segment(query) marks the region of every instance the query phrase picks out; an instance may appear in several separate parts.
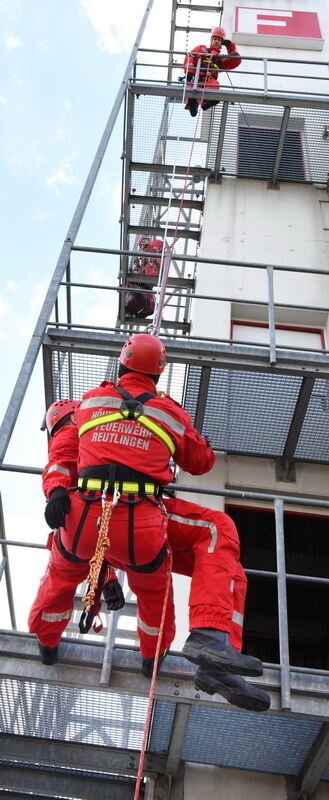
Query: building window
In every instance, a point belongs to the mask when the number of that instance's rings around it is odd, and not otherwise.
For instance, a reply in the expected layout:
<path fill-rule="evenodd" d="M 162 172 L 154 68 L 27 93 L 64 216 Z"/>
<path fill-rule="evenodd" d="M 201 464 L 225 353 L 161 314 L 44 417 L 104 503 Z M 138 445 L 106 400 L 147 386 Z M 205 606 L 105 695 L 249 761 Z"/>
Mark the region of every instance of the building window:
<path fill-rule="evenodd" d="M 270 179 L 273 171 L 279 139 L 280 131 L 276 130 L 239 126 L 238 143 L 238 177 L 244 177 L 264 179 Z M 293 181 L 302 181 L 306 180 L 302 144 L 302 139 L 300 131 L 287 131 L 284 142 L 278 175 L 278 180 Z"/>
<path fill-rule="evenodd" d="M 281 347 L 294 348 L 318 351 L 326 349 L 326 340 L 323 328 L 310 328 L 280 324 L 276 324 L 275 328 L 276 336 L 276 346 Z M 269 328 L 267 323 L 241 320 L 232 320 L 231 327 L 231 337 L 232 341 L 269 345 Z"/>
<path fill-rule="evenodd" d="M 318 669 L 329 669 L 328 644 L 328 619 L 329 585 L 316 579 L 327 578 L 329 569 L 328 517 L 308 514 L 304 513 L 284 512 L 286 573 L 290 576 L 287 580 L 287 600 L 290 665 Z M 241 561 L 243 568 L 258 572 L 249 574 L 245 611 L 243 652 L 257 656 L 265 662 L 279 663 L 279 638 L 277 580 L 275 576 L 265 575 L 276 571 L 275 521 L 273 510 L 252 508 L 230 505 L 225 509 L 237 526 L 241 545 Z M 295 574 L 299 579 L 292 579 Z"/>

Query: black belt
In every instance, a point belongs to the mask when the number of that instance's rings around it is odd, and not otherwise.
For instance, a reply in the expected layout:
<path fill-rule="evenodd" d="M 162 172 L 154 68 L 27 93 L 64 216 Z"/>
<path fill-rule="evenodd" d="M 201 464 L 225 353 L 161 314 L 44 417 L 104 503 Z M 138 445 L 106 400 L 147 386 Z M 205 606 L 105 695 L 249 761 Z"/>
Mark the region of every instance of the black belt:
<path fill-rule="evenodd" d="M 79 474 L 78 485 L 81 491 L 91 490 L 102 491 L 106 487 L 110 493 L 116 488 L 121 493 L 126 494 L 153 495 L 158 497 L 161 492 L 161 486 L 155 482 L 153 478 L 136 470 L 134 470 L 124 465 L 114 463 L 98 465 L 82 468 Z"/>

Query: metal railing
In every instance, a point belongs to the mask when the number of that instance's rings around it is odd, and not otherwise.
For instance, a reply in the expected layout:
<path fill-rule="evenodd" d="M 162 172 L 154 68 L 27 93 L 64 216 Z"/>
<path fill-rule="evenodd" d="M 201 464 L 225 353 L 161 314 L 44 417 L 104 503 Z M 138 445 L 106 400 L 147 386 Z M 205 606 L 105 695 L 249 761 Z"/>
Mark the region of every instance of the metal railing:
<path fill-rule="evenodd" d="M 243 56 L 242 63 L 236 70 L 227 72 L 224 70 L 219 72 L 221 88 L 234 86 L 240 91 L 260 93 L 264 95 L 279 94 L 286 93 L 297 98 L 300 96 L 329 97 L 329 72 L 328 61 L 304 59 L 284 59 L 272 57 Z M 153 50 L 142 48 L 138 51 L 140 55 L 148 53 L 163 57 L 163 64 L 155 59 L 151 62 L 136 60 L 135 68 L 132 82 L 154 84 L 158 83 L 167 85 L 178 82 L 182 76 L 184 58 L 187 54 L 182 51 Z M 167 76 L 168 65 L 171 71 L 172 80 L 168 83 Z M 228 57 L 239 59 L 238 55 Z M 199 85 L 202 88 L 201 81 Z"/>
<path fill-rule="evenodd" d="M 322 585 L 329 585 L 329 578 L 301 574 L 287 573 L 285 562 L 284 510 L 291 506 L 323 513 L 329 516 L 329 501 L 295 495 L 288 495 L 258 491 L 225 489 L 212 489 L 198 486 L 197 492 L 206 496 L 224 497 L 227 501 L 241 499 L 258 503 L 266 504 L 267 510 L 272 507 L 275 517 L 276 560 L 277 570 L 246 569 L 247 575 L 261 577 L 266 579 L 271 578 L 276 580 L 278 601 L 278 639 L 280 658 L 278 665 L 270 662 L 264 665 L 271 669 L 280 669 L 281 708 L 285 710 L 291 709 L 291 674 L 296 671 L 307 676 L 318 675 L 329 678 L 329 670 L 291 665 L 289 657 L 289 629 L 287 595 L 287 581 L 297 581 L 301 583 L 316 583 Z M 104 685 L 108 684 L 110 676 L 120 616 L 120 612 L 112 614 L 108 630 L 100 683 Z M 24 547 L 40 549 L 46 549 L 44 545 L 28 542 L 8 540 L 5 536 L 4 526 L 2 522 L 0 543 L 2 548 L 3 558 L 8 560 L 8 547 Z M 195 493 L 197 487 L 183 484 L 169 484 L 167 489 L 187 493 Z M 7 593 L 9 606 L 14 609 L 14 599 L 12 593 L 11 584 L 7 582 Z M 36 469 L 25 467 L 26 471 L 36 474 Z M 16 630 L 15 616 L 12 616 L 12 628 Z M 123 573 L 120 573 L 120 582 L 123 582 Z"/>

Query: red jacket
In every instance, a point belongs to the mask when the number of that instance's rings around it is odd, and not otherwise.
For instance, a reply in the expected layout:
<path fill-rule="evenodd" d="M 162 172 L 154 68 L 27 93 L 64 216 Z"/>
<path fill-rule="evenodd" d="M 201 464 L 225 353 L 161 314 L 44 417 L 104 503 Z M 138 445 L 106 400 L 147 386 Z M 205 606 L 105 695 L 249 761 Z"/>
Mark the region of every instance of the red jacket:
<path fill-rule="evenodd" d="M 171 454 L 166 444 L 153 433 L 135 420 L 122 419 L 95 427 L 80 436 L 78 466 L 80 470 L 88 466 L 111 463 L 119 463 L 146 474 L 165 485 L 173 479 L 173 471 L 169 465 Z M 147 375 L 132 372 L 123 375 L 117 383 L 134 397 L 146 392 L 153 393 L 155 397 L 143 403 L 145 410 L 145 415 L 162 428 L 174 444 L 175 451 L 173 457 L 178 466 L 192 474 L 202 474 L 209 471 L 214 465 L 215 455 L 211 447 L 192 425 L 188 413 L 169 396 L 157 396 L 155 383 Z M 78 429 L 86 422 L 96 417 L 118 411 L 122 402 L 122 398 L 113 383 L 104 381 L 100 386 L 85 393 L 75 415 Z M 112 405 L 111 398 L 115 400 Z"/>
<path fill-rule="evenodd" d="M 42 478 L 43 492 L 48 499 L 53 490 L 59 486 L 66 488 L 77 486 L 77 465 L 79 446 L 78 430 L 75 424 L 71 424 L 61 428 L 50 438 L 48 446 L 48 462 L 43 472 Z"/>
<path fill-rule="evenodd" d="M 159 274 L 161 259 L 151 260 L 146 256 L 138 256 L 134 258 L 133 265 L 133 272 L 143 274 L 153 275 L 157 276 Z M 163 247 L 163 240 L 153 239 L 145 248 L 145 252 L 152 254 L 153 253 L 161 254 Z"/>
<path fill-rule="evenodd" d="M 208 70 L 208 76 L 218 79 L 218 72 L 223 71 L 231 70 L 241 65 L 241 58 L 233 58 L 223 55 L 216 49 L 208 47 L 204 45 L 199 45 L 192 50 L 185 58 L 184 63 L 185 72 L 194 72 L 201 57 L 200 75 L 202 73 L 202 78 L 204 81 L 204 72 Z M 235 43 L 231 41 L 227 48 L 229 55 L 239 56 Z"/>

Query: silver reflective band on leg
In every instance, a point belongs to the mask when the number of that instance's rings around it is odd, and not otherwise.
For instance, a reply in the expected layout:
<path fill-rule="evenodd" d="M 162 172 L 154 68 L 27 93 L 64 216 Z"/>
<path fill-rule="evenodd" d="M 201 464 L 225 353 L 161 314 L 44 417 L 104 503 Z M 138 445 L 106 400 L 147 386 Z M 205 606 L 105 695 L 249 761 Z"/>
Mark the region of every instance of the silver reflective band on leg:
<path fill-rule="evenodd" d="M 214 522 L 203 520 L 198 520 L 174 514 L 168 514 L 168 518 L 183 524 L 189 525 L 193 527 L 207 527 L 210 532 L 211 541 L 209 546 L 207 550 L 208 553 L 213 553 L 217 543 L 218 537 L 218 531 L 216 526 Z"/>
<path fill-rule="evenodd" d="M 156 627 L 151 627 L 147 625 L 142 621 L 140 617 L 138 617 L 137 622 L 137 626 L 145 633 L 146 633 L 151 636 L 158 636 L 160 629 Z"/>
<path fill-rule="evenodd" d="M 72 612 L 72 608 L 62 612 L 42 612 L 41 617 L 42 620 L 49 622 L 55 622 L 70 618 Z"/>
<path fill-rule="evenodd" d="M 234 609 L 232 616 L 232 621 L 242 627 L 243 627 L 244 617 L 244 615 L 235 610 Z"/>

